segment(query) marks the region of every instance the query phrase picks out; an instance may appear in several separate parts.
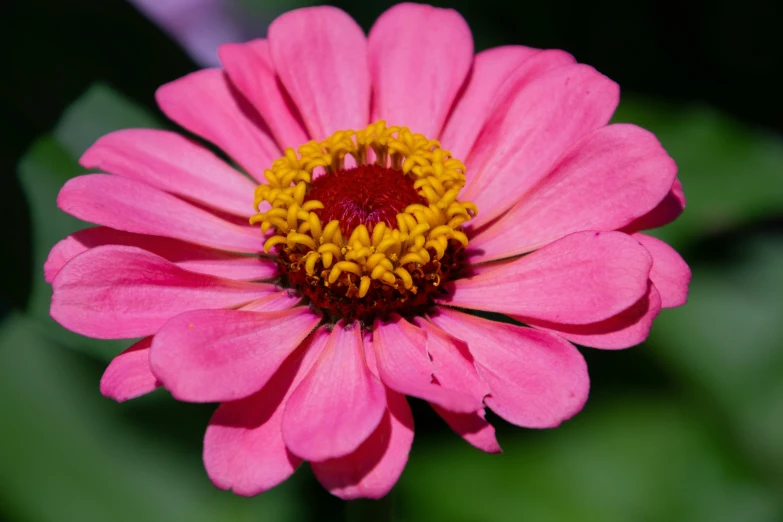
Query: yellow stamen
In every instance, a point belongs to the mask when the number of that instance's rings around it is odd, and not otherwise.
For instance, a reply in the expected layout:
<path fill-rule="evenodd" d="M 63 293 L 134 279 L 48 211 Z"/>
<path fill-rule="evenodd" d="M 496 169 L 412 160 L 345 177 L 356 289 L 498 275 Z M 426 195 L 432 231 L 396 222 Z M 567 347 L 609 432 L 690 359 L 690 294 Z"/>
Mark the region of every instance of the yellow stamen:
<path fill-rule="evenodd" d="M 359 297 L 366 297 L 375 280 L 403 291 L 417 292 L 412 272 L 429 263 L 442 259 L 450 245 L 467 246 L 467 237 L 460 227 L 477 214 L 476 206 L 469 202 L 461 202 L 457 198 L 465 183 L 465 166 L 440 146 L 439 142 L 414 133 L 405 127 L 387 127 L 385 121 L 378 121 L 359 131 L 339 131 L 321 142 L 310 141 L 295 151 L 290 148 L 263 173 L 267 183 L 259 185 L 255 191 L 255 205 L 258 210 L 263 203 L 268 203 L 270 208 L 253 216 L 249 222 L 274 233 L 264 244 L 265 253 L 279 245 L 296 253 L 297 267 L 301 263 L 308 276 L 328 287 L 342 281 L 346 289 Z M 315 212 L 324 208 L 323 202 L 315 200 L 304 201 L 317 168 L 334 173 L 344 168 L 346 155 L 353 157 L 358 167 L 372 161 L 379 166 L 396 169 L 413 180 L 413 187 L 426 202 L 412 204 L 396 215 L 396 228 L 380 222 L 370 230 L 363 224 L 351 230 L 343 230 L 338 219 L 324 224 Z M 439 282 L 440 275 L 432 274 L 431 280 Z"/>

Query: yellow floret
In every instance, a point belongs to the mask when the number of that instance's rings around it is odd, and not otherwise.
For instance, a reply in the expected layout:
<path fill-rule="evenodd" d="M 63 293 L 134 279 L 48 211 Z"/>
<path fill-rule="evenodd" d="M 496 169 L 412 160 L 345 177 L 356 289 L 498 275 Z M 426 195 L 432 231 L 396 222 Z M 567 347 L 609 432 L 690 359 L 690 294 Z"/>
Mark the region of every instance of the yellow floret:
<path fill-rule="evenodd" d="M 457 198 L 465 183 L 465 165 L 440 147 L 439 142 L 414 133 L 405 127 L 387 127 L 385 121 L 378 121 L 359 131 L 340 130 L 321 142 L 311 141 L 301 146 L 296 152 L 290 148 L 263 173 L 267 182 L 256 187 L 254 204 L 258 212 L 250 220 L 250 224 L 260 224 L 262 231 L 275 233 L 264 244 L 265 252 L 280 244 L 301 254 L 307 274 L 314 277 L 321 266 L 327 271 L 323 285 L 332 285 L 346 274 L 355 275 L 359 297 L 365 297 L 374 281 L 415 292 L 410 271 L 443 257 L 451 241 L 466 247 L 467 237 L 460 227 L 477 214 L 476 206 L 469 202 L 460 202 Z M 351 231 L 343 230 L 337 220 L 323 224 L 315 211 L 324 207 L 318 200 L 305 201 L 310 185 L 319 168 L 328 173 L 344 169 L 346 156 L 352 156 L 358 165 L 373 163 L 380 166 L 396 169 L 413 179 L 415 191 L 427 201 L 427 205 L 412 204 L 396 216 L 396 228 L 380 222 L 370 230 L 362 224 Z M 270 206 L 266 211 L 260 211 L 265 202 Z"/>

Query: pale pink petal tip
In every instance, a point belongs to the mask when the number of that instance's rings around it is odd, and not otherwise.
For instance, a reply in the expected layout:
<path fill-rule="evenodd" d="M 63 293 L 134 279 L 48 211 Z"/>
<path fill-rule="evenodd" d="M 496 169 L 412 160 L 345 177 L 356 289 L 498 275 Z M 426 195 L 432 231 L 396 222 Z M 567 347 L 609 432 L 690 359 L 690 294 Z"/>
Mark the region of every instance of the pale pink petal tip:
<path fill-rule="evenodd" d="M 288 448 L 295 454 L 307 460 L 318 461 L 344 456 L 356 450 L 373 432 L 381 421 L 386 407 L 386 399 L 383 386 L 371 373 L 365 361 L 360 328 L 356 326 L 349 329 L 341 322 L 335 325 L 326 346 L 310 371 L 298 386 L 286 404 L 282 424 L 282 434 Z"/>
<path fill-rule="evenodd" d="M 114 358 L 105 371 L 100 382 L 100 389 L 102 394 L 119 402 L 139 397 L 157 389 L 161 384 L 151 372 L 149 361 L 149 354 L 152 338 L 148 337 L 136 343 Z"/>
<path fill-rule="evenodd" d="M 352 453 L 344 457 L 311 463 L 314 474 L 321 484 L 334 495 L 346 500 L 360 498 L 378 499 L 386 495 L 398 480 L 407 462 L 414 435 L 413 418 L 405 396 L 387 389 L 388 409 L 382 419 L 380 424 L 367 440 Z"/>

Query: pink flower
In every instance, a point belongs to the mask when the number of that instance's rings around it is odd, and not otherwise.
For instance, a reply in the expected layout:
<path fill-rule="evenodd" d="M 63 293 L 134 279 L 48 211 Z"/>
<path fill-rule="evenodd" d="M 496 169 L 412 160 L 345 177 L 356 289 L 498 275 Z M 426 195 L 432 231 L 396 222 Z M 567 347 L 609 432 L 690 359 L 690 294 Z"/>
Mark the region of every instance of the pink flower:
<path fill-rule="evenodd" d="M 260 493 L 284 481 L 304 459 L 327 490 L 343 498 L 384 496 L 401 475 L 413 438 L 413 422 L 405 395 L 426 399 L 458 434 L 481 451 L 500 452 L 493 428 L 485 419 L 485 406 L 516 426 L 553 428 L 579 411 L 587 399 L 589 380 L 584 359 L 571 342 L 594 348 L 622 349 L 644 341 L 660 309 L 685 303 L 690 270 L 667 244 L 639 232 L 671 222 L 682 212 L 684 200 L 675 165 L 651 133 L 632 125 L 608 124 L 620 96 L 617 84 L 562 51 L 509 46 L 474 54 L 470 30 L 456 11 L 403 3 L 382 14 L 367 38 L 353 20 L 338 8 L 320 7 L 291 11 L 271 23 L 268 39 L 220 47 L 223 68 L 198 71 L 161 87 L 156 98 L 166 116 L 220 148 L 254 178 L 255 182 L 195 142 L 169 131 L 134 129 L 106 134 L 82 156 L 82 164 L 111 174 L 89 174 L 68 181 L 58 198 L 62 210 L 99 226 L 73 234 L 54 246 L 44 269 L 54 288 L 51 315 L 68 329 L 95 338 L 143 338 L 113 360 L 100 383 L 104 395 L 123 401 L 165 386 L 178 400 L 221 403 L 208 426 L 204 443 L 204 466 L 215 485 L 246 496 Z M 475 310 L 508 316 L 502 323 L 471 314 Z"/>

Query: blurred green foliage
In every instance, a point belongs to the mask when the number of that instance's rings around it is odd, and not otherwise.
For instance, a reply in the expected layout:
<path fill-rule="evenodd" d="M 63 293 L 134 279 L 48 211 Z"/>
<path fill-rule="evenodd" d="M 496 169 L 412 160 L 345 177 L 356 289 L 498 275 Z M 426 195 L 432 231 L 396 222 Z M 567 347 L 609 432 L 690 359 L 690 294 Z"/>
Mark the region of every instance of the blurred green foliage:
<path fill-rule="evenodd" d="M 118 128 L 163 125 L 159 119 L 107 87 L 97 84 L 69 108 L 52 134 L 37 141 L 20 162 L 18 174 L 27 196 L 33 220 L 35 281 L 27 313 L 8 316 L 0 327 L 0 409 L 3 415 L 0 449 L 0 508 L 12 520 L 73 521 L 289 521 L 346 517 L 354 521 L 386 516 L 395 520 L 583 522 L 644 521 L 776 522 L 783 519 L 783 281 L 783 235 L 773 227 L 783 211 L 783 140 L 755 130 L 706 107 L 681 107 L 625 95 L 615 120 L 637 123 L 655 132 L 678 163 L 689 206 L 682 218 L 657 233 L 679 249 L 695 272 L 687 306 L 662 312 L 647 343 L 628 352 L 598 354 L 585 349 L 593 374 L 593 396 L 582 414 L 555 431 L 532 431 L 513 428 L 496 419 L 505 455 L 483 455 L 452 434 L 422 404 L 414 403 L 418 430 L 408 467 L 391 496 L 380 504 L 333 502 L 305 469 L 277 489 L 250 500 L 217 490 L 208 481 L 200 461 L 200 438 L 210 414 L 210 406 L 177 404 L 163 391 L 120 406 L 101 396 L 97 387 L 104 364 L 128 343 L 94 341 L 68 333 L 48 318 L 49 285 L 44 282 L 41 267 L 53 243 L 85 225 L 56 209 L 56 193 L 66 180 L 83 172 L 77 162 L 82 151 L 101 135 Z"/>
<path fill-rule="evenodd" d="M 212 487 L 195 452 L 145 431 L 144 427 L 125 417 L 128 411 L 105 399 L 98 393 L 96 367 L 41 335 L 32 319 L 12 315 L 6 319 L 0 334 L 0 392 L 3 398 L 3 442 L 0 446 L 0 483 L 4 507 L 14 520 L 69 521 L 237 521 L 259 520 L 259 513 L 268 520 L 294 520 L 298 512 L 291 490 L 295 484 L 286 485 L 269 494 L 251 499 L 235 498 Z M 167 421 L 173 425 L 180 421 L 176 416 Z"/>
<path fill-rule="evenodd" d="M 783 142 L 780 137 L 751 129 L 739 122 L 724 116 L 714 109 L 704 106 L 685 107 L 668 105 L 659 101 L 634 99 L 624 96 L 613 121 L 634 123 L 654 132 L 678 165 L 688 204 L 685 215 L 655 234 L 679 249 L 702 237 L 730 231 L 762 219 L 780 215 L 783 205 L 783 184 L 780 179 L 783 166 Z"/>

